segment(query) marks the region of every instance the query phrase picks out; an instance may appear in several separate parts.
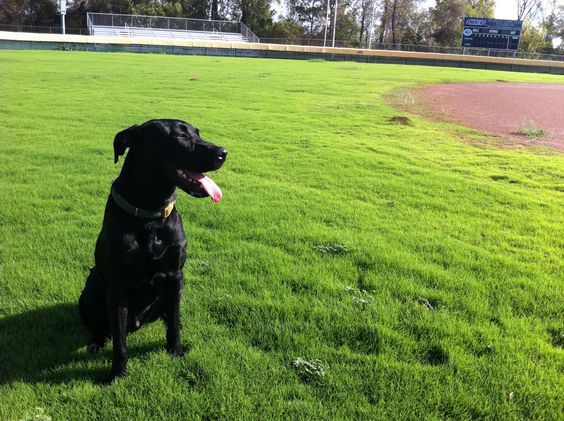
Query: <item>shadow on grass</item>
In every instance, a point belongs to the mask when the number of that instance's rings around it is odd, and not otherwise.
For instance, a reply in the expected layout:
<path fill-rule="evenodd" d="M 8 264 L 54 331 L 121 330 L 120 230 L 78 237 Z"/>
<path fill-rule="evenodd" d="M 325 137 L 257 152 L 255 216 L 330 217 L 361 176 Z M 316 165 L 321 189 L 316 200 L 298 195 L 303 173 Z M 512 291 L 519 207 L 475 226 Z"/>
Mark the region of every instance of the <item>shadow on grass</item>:
<path fill-rule="evenodd" d="M 85 351 L 88 338 L 88 332 L 81 322 L 77 304 L 64 303 L 25 312 L 15 315 L 5 317 L 0 320 L 0 385 L 16 381 L 54 383 L 63 383 L 75 380 L 83 380 L 98 383 L 107 373 L 111 364 L 111 342 L 100 355 L 92 356 Z M 154 342 L 140 347 L 128 347 L 129 355 L 133 356 L 162 348 L 163 344 Z"/>

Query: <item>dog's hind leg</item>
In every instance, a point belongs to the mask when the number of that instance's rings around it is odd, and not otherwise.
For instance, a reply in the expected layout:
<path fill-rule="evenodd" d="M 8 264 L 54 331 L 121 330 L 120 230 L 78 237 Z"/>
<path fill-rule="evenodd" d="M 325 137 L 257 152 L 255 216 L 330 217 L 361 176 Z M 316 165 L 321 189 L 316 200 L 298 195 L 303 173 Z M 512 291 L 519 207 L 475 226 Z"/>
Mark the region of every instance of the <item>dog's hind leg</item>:
<path fill-rule="evenodd" d="M 96 353 L 99 349 L 103 348 L 110 335 L 110 329 L 106 301 L 106 288 L 104 283 L 98 274 L 94 266 L 91 270 L 79 300 L 79 308 L 81 317 L 84 323 L 91 332 L 91 336 L 87 348 L 90 353 Z"/>

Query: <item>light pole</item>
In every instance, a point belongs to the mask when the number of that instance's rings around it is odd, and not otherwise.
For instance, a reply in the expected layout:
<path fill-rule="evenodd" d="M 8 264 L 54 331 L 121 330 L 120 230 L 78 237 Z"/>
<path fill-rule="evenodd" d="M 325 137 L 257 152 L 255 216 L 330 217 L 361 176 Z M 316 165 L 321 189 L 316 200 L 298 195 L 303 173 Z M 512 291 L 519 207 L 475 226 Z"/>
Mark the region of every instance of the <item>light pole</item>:
<path fill-rule="evenodd" d="M 59 0 L 59 6 L 61 17 L 62 34 L 64 34 L 66 33 L 65 26 L 65 17 L 67 5 L 66 4 L 66 0 Z"/>
<path fill-rule="evenodd" d="M 371 19 L 369 34 L 368 47 L 368 49 L 371 49 L 372 41 L 372 39 L 374 35 L 374 25 L 376 12 L 376 8 L 374 4 L 372 4 L 372 8 Z"/>
<path fill-rule="evenodd" d="M 333 25 L 333 32 L 332 47 L 335 47 L 335 41 L 336 27 L 336 23 L 338 7 L 338 0 L 335 0 L 334 20 Z"/>
<path fill-rule="evenodd" d="M 323 43 L 324 48 L 326 46 L 327 34 L 328 27 L 329 23 L 329 16 L 330 4 L 330 0 L 327 0 L 326 17 L 325 22 L 324 41 L 324 45 Z"/>

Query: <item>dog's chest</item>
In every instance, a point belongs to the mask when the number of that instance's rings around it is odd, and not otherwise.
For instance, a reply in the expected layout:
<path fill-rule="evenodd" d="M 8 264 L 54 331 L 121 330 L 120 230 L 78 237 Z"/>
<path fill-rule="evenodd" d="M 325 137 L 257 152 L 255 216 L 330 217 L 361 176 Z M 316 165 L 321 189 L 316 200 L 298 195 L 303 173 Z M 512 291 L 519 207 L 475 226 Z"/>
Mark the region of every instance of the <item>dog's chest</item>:
<path fill-rule="evenodd" d="M 178 238 L 172 230 L 166 226 L 162 227 L 153 227 L 149 226 L 134 233 L 125 234 L 122 239 L 124 248 L 126 249 L 126 262 L 130 279 L 134 284 L 143 283 L 147 283 L 151 285 L 158 285 L 165 274 L 178 271 L 182 269 L 186 256 L 186 241 Z"/>

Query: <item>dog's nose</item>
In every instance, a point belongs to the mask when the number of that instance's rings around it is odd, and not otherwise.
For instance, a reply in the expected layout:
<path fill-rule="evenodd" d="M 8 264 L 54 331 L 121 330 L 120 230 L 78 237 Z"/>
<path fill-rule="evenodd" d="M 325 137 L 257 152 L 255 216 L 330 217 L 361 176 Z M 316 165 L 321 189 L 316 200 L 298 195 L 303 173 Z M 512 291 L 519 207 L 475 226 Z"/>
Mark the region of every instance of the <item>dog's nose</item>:
<path fill-rule="evenodd" d="M 228 152 L 225 148 L 220 148 L 217 153 L 218 158 L 221 160 L 225 160 L 227 156 Z"/>

